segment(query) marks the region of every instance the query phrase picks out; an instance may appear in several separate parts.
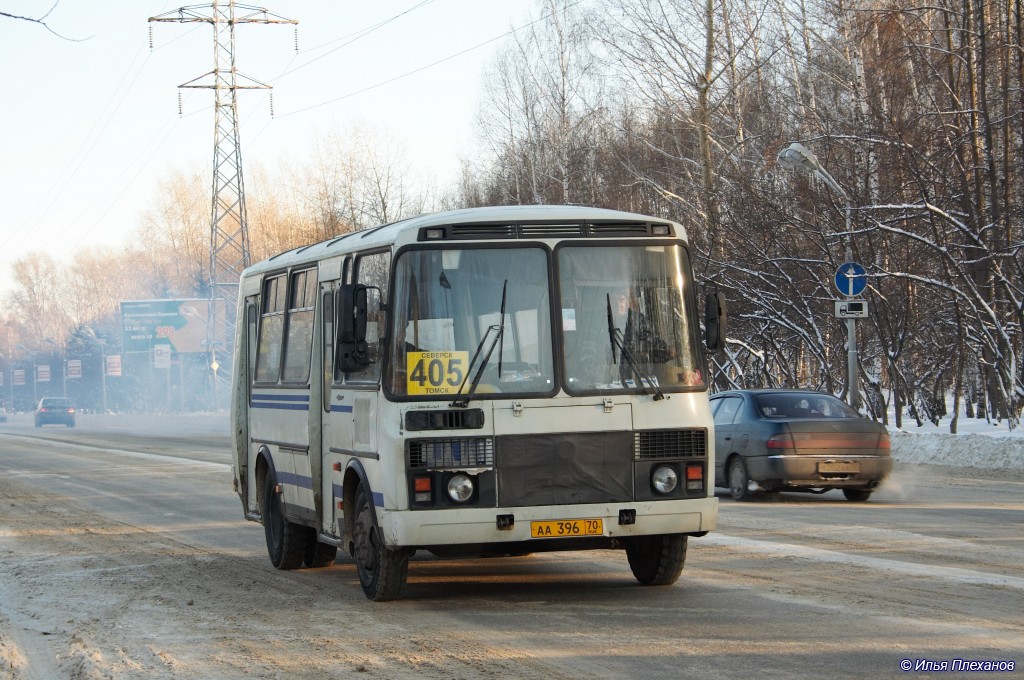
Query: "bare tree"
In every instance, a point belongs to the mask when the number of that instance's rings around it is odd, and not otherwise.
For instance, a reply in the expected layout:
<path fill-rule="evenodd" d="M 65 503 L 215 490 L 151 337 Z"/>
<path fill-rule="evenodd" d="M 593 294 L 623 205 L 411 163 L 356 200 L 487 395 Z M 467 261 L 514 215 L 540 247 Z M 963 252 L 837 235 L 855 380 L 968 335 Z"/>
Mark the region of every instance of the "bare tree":
<path fill-rule="evenodd" d="M 78 42 L 90 39 L 92 36 L 84 38 L 72 38 L 62 35 L 51 28 L 47 20 L 59 4 L 59 0 L 57 0 L 42 16 L 38 17 L 21 16 L 5 12 L 0 12 L 0 17 L 16 20 L 31 22 L 42 26 L 49 32 L 62 39 L 74 42 Z"/>

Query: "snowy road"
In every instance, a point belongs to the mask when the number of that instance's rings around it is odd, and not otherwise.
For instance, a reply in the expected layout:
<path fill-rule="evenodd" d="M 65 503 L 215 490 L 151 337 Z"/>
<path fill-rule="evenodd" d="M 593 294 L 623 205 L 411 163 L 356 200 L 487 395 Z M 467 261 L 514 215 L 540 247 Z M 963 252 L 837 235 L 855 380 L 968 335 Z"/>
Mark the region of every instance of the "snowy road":
<path fill-rule="evenodd" d="M 950 662 L 955 659 L 1014 661 L 1017 676 L 1024 673 L 1024 473 L 898 465 L 893 479 L 867 504 L 847 503 L 838 492 L 819 496 L 785 495 L 744 505 L 722 498 L 719 531 L 692 542 L 682 580 L 671 588 L 638 587 L 620 552 L 548 553 L 520 558 L 448 561 L 417 555 L 412 562 L 405 600 L 378 604 L 365 600 L 347 556 L 328 569 L 277 573 L 266 556 L 261 526 L 241 520 L 241 506 L 231 491 L 226 435 L 208 436 L 202 422 L 150 424 L 134 432 L 83 416 L 76 430 L 36 429 L 11 421 L 0 433 L 0 626 L 0 678 L 544 678 L 698 678 L 945 677 L 948 673 L 902 672 L 900 662 Z"/>

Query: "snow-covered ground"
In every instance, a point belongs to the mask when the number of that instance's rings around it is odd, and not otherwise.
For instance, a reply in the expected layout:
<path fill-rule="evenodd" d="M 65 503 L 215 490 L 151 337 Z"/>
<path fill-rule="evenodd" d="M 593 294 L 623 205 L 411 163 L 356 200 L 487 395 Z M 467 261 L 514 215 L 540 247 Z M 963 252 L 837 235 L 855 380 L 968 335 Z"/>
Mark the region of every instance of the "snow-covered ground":
<path fill-rule="evenodd" d="M 1005 422 L 997 424 L 983 420 L 961 417 L 958 422 L 958 433 L 954 435 L 949 433 L 949 420 L 945 419 L 937 426 L 927 423 L 919 428 L 911 418 L 904 418 L 902 430 L 890 426 L 893 456 L 897 462 L 933 464 L 947 466 L 1004 469 L 1024 469 L 1024 426 L 1009 432 Z"/>

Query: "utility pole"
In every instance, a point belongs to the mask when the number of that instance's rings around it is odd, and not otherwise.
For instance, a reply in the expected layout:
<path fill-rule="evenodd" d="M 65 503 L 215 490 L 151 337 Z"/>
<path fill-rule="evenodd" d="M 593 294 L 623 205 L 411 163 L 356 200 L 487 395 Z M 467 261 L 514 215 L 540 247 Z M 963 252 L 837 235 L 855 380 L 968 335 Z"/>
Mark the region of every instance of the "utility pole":
<path fill-rule="evenodd" d="M 299 22 L 270 13 L 265 9 L 236 3 L 232 0 L 214 0 L 210 6 L 187 6 L 150 18 L 149 22 L 210 23 L 214 33 L 214 67 L 211 72 L 183 84 L 179 88 L 213 89 L 215 97 L 214 124 L 214 146 L 209 264 L 209 303 L 207 342 L 213 389 L 213 408 L 219 408 L 217 369 L 224 363 L 230 366 L 233 350 L 236 305 L 240 275 L 250 263 L 250 254 L 237 109 L 237 92 L 241 89 L 268 89 L 272 87 L 237 72 L 234 49 L 236 25 L 249 23 L 266 24 L 295 24 Z M 221 362 L 218 362 L 218 347 L 221 351 Z"/>

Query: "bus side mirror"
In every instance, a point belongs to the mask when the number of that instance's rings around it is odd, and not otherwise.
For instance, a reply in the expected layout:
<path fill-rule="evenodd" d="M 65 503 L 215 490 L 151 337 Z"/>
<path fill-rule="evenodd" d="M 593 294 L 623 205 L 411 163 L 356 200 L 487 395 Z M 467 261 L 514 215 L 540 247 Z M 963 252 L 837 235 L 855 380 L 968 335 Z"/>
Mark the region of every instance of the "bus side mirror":
<path fill-rule="evenodd" d="M 712 351 L 721 349 L 725 346 L 727 319 L 727 307 L 725 294 L 716 290 L 706 293 L 705 300 L 705 343 L 708 349 Z"/>
<path fill-rule="evenodd" d="M 347 284 L 339 287 L 338 322 L 337 362 L 342 371 L 350 372 L 362 370 L 371 363 L 366 342 L 367 314 L 367 286 L 360 284 Z"/>

